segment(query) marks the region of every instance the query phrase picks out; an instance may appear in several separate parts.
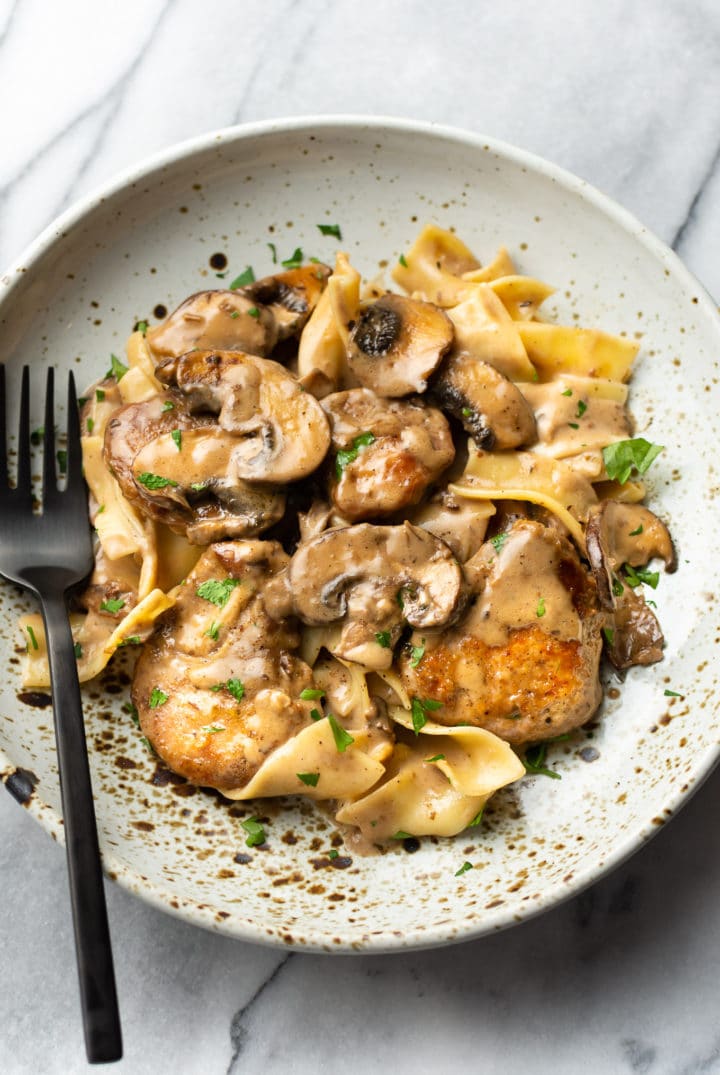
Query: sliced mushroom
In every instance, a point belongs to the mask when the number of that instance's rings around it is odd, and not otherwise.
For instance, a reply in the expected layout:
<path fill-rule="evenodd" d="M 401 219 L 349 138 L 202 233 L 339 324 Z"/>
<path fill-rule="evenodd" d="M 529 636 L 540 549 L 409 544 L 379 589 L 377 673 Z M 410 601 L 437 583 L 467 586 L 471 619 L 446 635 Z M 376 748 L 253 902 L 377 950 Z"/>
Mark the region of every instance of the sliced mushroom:
<path fill-rule="evenodd" d="M 386 397 L 400 397 L 415 392 L 424 392 L 429 378 L 451 346 L 453 338 L 452 323 L 445 313 L 434 305 L 394 294 L 388 293 L 363 309 L 351 331 L 347 358 L 350 368 L 361 384 Z"/>
<path fill-rule="evenodd" d="M 287 583 L 293 610 L 304 623 L 317 626 L 337 623 L 340 629 L 337 641 L 329 642 L 328 647 L 334 655 L 374 669 L 387 669 L 392 661 L 392 648 L 398 640 L 405 622 L 419 628 L 439 627 L 453 622 L 462 612 L 467 594 L 463 572 L 448 546 L 426 531 L 405 523 L 400 526 L 376 526 L 365 524 L 328 531 L 300 546 L 290 562 Z"/>
<path fill-rule="evenodd" d="M 132 694 L 143 731 L 155 750 L 171 769 L 197 784 L 213 787 L 235 799 L 270 754 L 310 722 L 310 709 L 319 703 L 301 699 L 303 691 L 314 686 L 311 669 L 296 656 L 300 636 L 293 622 L 272 620 L 265 610 L 264 595 L 266 587 L 286 565 L 288 559 L 275 542 L 218 543 L 205 552 L 181 589 L 175 605 L 162 616 L 142 651 L 136 667 Z"/>
<path fill-rule="evenodd" d="M 440 632 L 416 631 L 410 641 L 415 650 L 399 652 L 398 665 L 403 684 L 411 697 L 433 700 L 441 704 L 431 713 L 434 720 L 450 726 L 464 722 L 488 729 L 509 742 L 519 744 L 562 734 L 588 721 L 602 699 L 598 671 L 602 646 L 601 631 L 606 615 L 598 609 L 594 582 L 568 541 L 536 521 L 522 520 L 495 540 L 487 542 L 464 570 L 477 594 L 465 617 L 449 630 Z"/>
<path fill-rule="evenodd" d="M 278 339 L 278 328 L 273 312 L 242 291 L 212 290 L 195 294 L 186 299 L 163 323 L 147 332 L 147 340 L 154 355 L 159 359 L 178 356 L 195 349 L 237 350 L 261 356 L 269 356 Z"/>
<path fill-rule="evenodd" d="M 258 482 L 286 482 L 298 480 L 313 472 L 324 459 L 330 445 L 330 432 L 326 417 L 316 398 L 302 390 L 295 378 L 283 367 L 275 362 L 239 352 L 194 351 L 158 367 L 158 377 L 165 382 L 174 382 L 187 399 L 192 413 L 207 411 L 216 416 L 219 427 L 236 436 L 232 457 L 233 470 L 240 478 Z"/>
<path fill-rule="evenodd" d="M 505 450 L 531 444 L 537 437 L 535 418 L 532 409 L 520 391 L 509 379 L 488 363 L 475 359 L 467 353 L 454 353 L 446 358 L 433 381 L 433 395 L 441 407 L 459 420 L 481 450 Z"/>
<path fill-rule="evenodd" d="M 440 411 L 415 401 L 399 401 L 382 399 L 368 389 L 353 389 L 327 396 L 321 404 L 331 423 L 333 448 L 336 452 L 334 470 L 331 477 L 331 497 L 341 515 L 351 521 L 385 517 L 419 502 L 426 489 L 452 463 L 455 452 L 448 423 Z"/>
<path fill-rule="evenodd" d="M 104 458 L 126 497 L 150 518 L 163 522 L 195 544 L 205 544 L 223 537 L 253 536 L 265 530 L 283 516 L 285 497 L 269 486 L 254 486 L 240 478 L 234 465 L 233 452 L 237 450 L 237 439 L 219 427 L 212 416 L 190 414 L 185 397 L 171 389 L 165 394 L 140 403 L 126 405 L 117 410 L 107 425 L 104 443 Z"/>
<path fill-rule="evenodd" d="M 413 524 L 422 527 L 446 543 L 460 562 L 465 563 L 475 555 L 483 544 L 490 519 L 495 515 L 496 509 L 492 502 L 473 501 L 459 498 L 451 493 L 444 491 L 433 496 L 429 502 L 421 505 L 412 513 L 410 520 Z"/>
<path fill-rule="evenodd" d="M 267 308 L 272 315 L 277 328 L 277 337 L 279 341 L 298 335 L 316 306 L 326 286 L 331 270 L 327 265 L 317 263 L 262 278 L 243 288 L 241 293 L 255 303 Z"/>
<path fill-rule="evenodd" d="M 650 510 L 640 505 L 607 500 L 592 510 L 588 518 L 586 537 L 588 558 L 596 578 L 601 604 L 613 613 L 613 626 L 605 633 L 608 657 L 619 670 L 638 664 L 645 665 L 662 659 L 663 635 L 656 617 L 640 593 L 633 592 L 627 578 L 618 574 L 624 563 L 633 568 L 643 566 L 656 557 L 663 559 L 666 572 L 673 573 L 677 566 L 677 557 L 668 529 Z"/>

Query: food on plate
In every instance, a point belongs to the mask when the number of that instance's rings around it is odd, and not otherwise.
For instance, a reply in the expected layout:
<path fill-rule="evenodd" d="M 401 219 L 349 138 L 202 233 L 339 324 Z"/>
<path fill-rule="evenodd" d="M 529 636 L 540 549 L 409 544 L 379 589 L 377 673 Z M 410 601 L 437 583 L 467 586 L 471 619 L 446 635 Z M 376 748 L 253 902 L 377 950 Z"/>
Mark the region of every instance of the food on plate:
<path fill-rule="evenodd" d="M 397 263 L 391 275 L 405 294 L 368 286 L 343 252 L 332 269 L 296 252 L 288 269 L 256 281 L 249 269 L 229 289 L 194 293 L 152 330 L 143 322 L 128 341 L 127 365 L 116 358 L 82 404 L 84 461 L 97 540 L 96 568 L 71 617 L 81 679 L 94 678 L 120 647 L 138 651 L 131 696 L 146 742 L 172 770 L 233 800 L 297 794 L 328 803 L 336 820 L 366 846 L 411 836 L 450 836 L 480 822 L 487 799 L 528 772 L 561 776 L 531 758 L 594 717 L 602 698 L 600 667 L 603 652 L 619 672 L 662 659 L 664 636 L 644 589 L 658 586 L 657 559 L 673 572 L 678 562 L 667 526 L 644 503 L 643 476 L 662 449 L 634 433 L 626 387 L 638 346 L 624 336 L 542 320 L 540 309 L 553 288 L 518 272 L 505 247 L 485 267 L 455 234 L 430 224 Z M 31 639 L 24 682 L 39 687 L 49 682 L 43 632 L 36 616 L 21 623 Z"/>

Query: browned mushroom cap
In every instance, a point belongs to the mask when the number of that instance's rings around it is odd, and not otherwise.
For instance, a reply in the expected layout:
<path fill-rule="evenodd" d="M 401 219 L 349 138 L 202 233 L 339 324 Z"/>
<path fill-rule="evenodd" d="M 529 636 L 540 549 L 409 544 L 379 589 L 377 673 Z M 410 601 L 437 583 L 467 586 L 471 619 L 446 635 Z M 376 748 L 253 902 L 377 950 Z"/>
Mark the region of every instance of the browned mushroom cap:
<path fill-rule="evenodd" d="M 330 445 L 330 432 L 325 414 L 315 398 L 302 390 L 295 378 L 282 366 L 272 361 L 237 352 L 194 351 L 158 367 L 158 377 L 165 382 L 174 382 L 186 398 L 193 412 L 209 412 L 216 416 L 220 428 L 236 436 L 232 457 L 235 474 L 244 479 L 259 482 L 290 482 L 304 477 L 321 465 Z"/>
<path fill-rule="evenodd" d="M 267 308 L 273 316 L 277 329 L 277 340 L 283 340 L 291 336 L 298 335 L 318 302 L 325 288 L 332 270 L 324 264 L 317 263 L 265 277 L 243 288 L 242 292 L 248 299 Z"/>
<path fill-rule="evenodd" d="M 520 391 L 509 379 L 488 363 L 477 360 L 468 354 L 454 353 L 446 357 L 433 381 L 433 395 L 441 407 L 460 421 L 479 447 L 485 450 L 505 450 L 532 443 L 537 437 L 536 423 L 532 409 Z"/>
<path fill-rule="evenodd" d="M 161 396 L 121 407 L 107 424 L 104 445 L 104 457 L 126 497 L 149 517 L 166 524 L 195 544 L 205 544 L 223 537 L 253 536 L 268 528 L 283 516 L 285 497 L 268 486 L 254 486 L 241 479 L 233 465 L 233 452 L 237 447 L 237 438 L 220 429 L 211 415 L 191 415 L 184 397 L 175 390 Z"/>
<path fill-rule="evenodd" d="M 197 293 L 186 299 L 163 323 L 147 332 L 147 339 L 152 351 L 158 359 L 179 356 L 196 348 L 204 349 L 237 350 L 263 356 L 269 355 L 278 339 L 278 329 L 272 312 L 241 291 L 216 290 Z"/>
<path fill-rule="evenodd" d="M 613 612 L 613 625 L 605 634 L 606 651 L 612 663 L 619 669 L 661 661 L 664 639 L 658 620 L 640 593 L 634 593 L 626 576 L 618 576 L 622 564 L 626 564 L 633 568 L 643 566 L 656 557 L 662 558 L 667 572 L 675 572 L 677 565 L 675 549 L 667 527 L 648 509 L 638 504 L 629 504 L 608 500 L 594 508 L 589 515 L 586 532 L 587 554 L 598 585 L 598 594 L 603 607 Z"/>
<path fill-rule="evenodd" d="M 588 558 L 596 576 L 600 598 L 605 608 L 615 608 L 616 574 L 623 564 L 629 564 L 632 568 L 643 566 L 656 556 L 664 561 L 666 572 L 673 573 L 677 566 L 677 559 L 672 539 L 665 524 L 648 509 L 641 505 L 607 500 L 591 510 L 588 517 L 586 535 Z"/>
<path fill-rule="evenodd" d="M 303 691 L 313 686 L 312 671 L 296 654 L 300 637 L 293 622 L 271 620 L 265 610 L 264 595 L 267 586 L 286 565 L 287 558 L 276 542 L 253 541 L 216 544 L 205 552 L 181 589 L 175 604 L 158 622 L 141 653 L 134 675 L 133 696 L 143 732 L 168 766 L 195 783 L 217 788 L 229 797 L 236 797 L 270 754 L 310 722 L 310 711 L 317 702 L 302 700 Z"/>
<path fill-rule="evenodd" d="M 446 314 L 435 305 L 389 293 L 364 308 L 351 332 L 348 353 L 348 364 L 360 383 L 385 397 L 399 397 L 426 390 L 428 379 L 449 349 L 453 339 L 453 326 Z"/>
<path fill-rule="evenodd" d="M 301 620 L 310 625 L 328 625 L 337 622 L 340 628 L 338 640 L 327 645 L 335 655 L 377 669 L 388 668 L 392 661 L 392 648 L 399 638 L 404 622 L 420 628 L 437 627 L 453 622 L 461 613 L 467 597 L 467 589 L 461 567 L 446 544 L 420 528 L 405 523 L 400 526 L 376 526 L 365 524 L 328 531 L 300 546 L 291 561 L 287 579 L 294 610 Z"/>
<path fill-rule="evenodd" d="M 331 423 L 333 447 L 336 453 L 331 480 L 331 497 L 341 515 L 352 521 L 383 517 L 418 503 L 427 488 L 453 460 L 455 451 L 448 423 L 440 411 L 415 401 L 384 400 L 368 389 L 353 389 L 327 396 L 321 404 Z"/>

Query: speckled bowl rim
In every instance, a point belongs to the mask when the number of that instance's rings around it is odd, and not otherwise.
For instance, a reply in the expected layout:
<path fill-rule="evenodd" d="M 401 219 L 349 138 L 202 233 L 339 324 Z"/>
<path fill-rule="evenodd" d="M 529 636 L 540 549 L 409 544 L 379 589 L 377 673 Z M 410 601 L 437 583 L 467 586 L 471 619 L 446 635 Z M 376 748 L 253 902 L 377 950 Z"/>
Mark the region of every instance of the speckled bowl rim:
<path fill-rule="evenodd" d="M 632 214 L 594 186 L 552 162 L 503 141 L 447 125 L 382 115 L 329 114 L 279 118 L 223 128 L 171 145 L 123 171 L 82 198 L 53 221 L 0 277 L 0 310 L 21 276 L 27 277 L 37 261 L 68 234 L 94 208 L 131 185 L 215 145 L 235 143 L 260 136 L 294 132 L 315 132 L 332 128 L 410 134 L 457 143 L 484 154 L 488 152 L 553 181 L 574 196 L 589 203 L 627 232 L 664 266 L 680 283 L 695 294 L 704 315 L 717 329 L 720 351 L 720 313 L 710 294 L 670 248 Z M 438 930 L 434 936 L 412 931 L 396 936 L 368 937 L 361 943 L 347 939 L 329 948 L 324 938 L 308 936 L 297 948 L 321 953 L 364 954 L 436 947 L 469 940 L 527 921 L 569 900 L 622 864 L 654 836 L 659 827 L 649 818 L 617 844 L 601 864 L 580 869 L 569 883 L 548 892 L 545 898 L 522 914 L 509 910 L 504 918 L 501 912 L 486 923 L 468 922 L 467 929 Z M 211 906 L 177 905 L 176 898 L 115 859 L 112 853 L 103 854 L 104 871 L 121 886 L 157 908 L 199 926 L 230 935 L 236 939 L 283 947 L 281 938 L 265 934 L 262 923 L 218 923 Z M 687 791 L 670 794 L 666 806 L 674 816 L 706 780 L 720 760 L 720 743 L 700 761 Z M 65 843 L 61 816 L 35 793 L 24 806 L 56 841 Z M 14 763 L 0 747 L 0 771 L 8 776 L 15 771 Z"/>

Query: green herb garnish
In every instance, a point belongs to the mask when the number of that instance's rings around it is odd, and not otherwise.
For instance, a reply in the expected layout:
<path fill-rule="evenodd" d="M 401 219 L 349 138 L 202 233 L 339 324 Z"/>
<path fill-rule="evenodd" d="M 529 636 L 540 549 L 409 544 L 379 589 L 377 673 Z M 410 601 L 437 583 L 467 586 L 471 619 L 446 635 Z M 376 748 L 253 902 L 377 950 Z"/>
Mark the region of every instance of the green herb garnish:
<path fill-rule="evenodd" d="M 105 399 L 105 391 L 101 389 L 96 389 L 95 393 L 95 397 L 97 402 L 103 402 Z"/>
<path fill-rule="evenodd" d="M 297 773 L 296 775 L 301 782 L 307 786 L 316 787 L 320 777 L 320 773 Z"/>
<path fill-rule="evenodd" d="M 602 633 L 604 638 L 606 642 L 609 646 L 614 646 L 614 631 L 612 628 L 602 627 Z"/>
<path fill-rule="evenodd" d="M 174 409 L 174 403 L 168 400 L 163 403 L 162 412 L 163 413 L 167 412 Z"/>
<path fill-rule="evenodd" d="M 499 555 L 509 536 L 509 532 L 505 531 L 498 534 L 491 538 L 490 542 L 493 546 L 497 554 Z"/>
<path fill-rule="evenodd" d="M 310 716 L 312 720 L 316 722 L 322 719 L 323 716 L 318 709 L 314 708 L 310 712 Z"/>
<path fill-rule="evenodd" d="M 325 695 L 325 691 L 320 689 L 306 688 L 300 693 L 299 698 L 304 701 L 322 699 Z"/>
<path fill-rule="evenodd" d="M 643 526 L 641 523 L 636 529 L 630 532 L 628 536 L 637 536 L 643 533 Z"/>
<path fill-rule="evenodd" d="M 73 647 L 74 655 L 77 660 L 81 659 L 83 654 L 82 646 L 80 643 L 76 642 Z"/>
<path fill-rule="evenodd" d="M 220 732 L 226 730 L 225 725 L 219 725 L 211 724 L 201 727 L 199 730 L 204 733 L 209 734 L 215 734 Z"/>
<path fill-rule="evenodd" d="M 664 696 L 671 697 L 675 697 L 682 698 L 684 697 L 681 693 L 668 689 L 664 689 Z"/>
<path fill-rule="evenodd" d="M 562 396 L 566 397 L 570 397 L 573 395 L 573 391 L 570 387 L 561 393 Z"/>
<path fill-rule="evenodd" d="M 37 651 L 39 649 L 39 645 L 33 628 L 31 625 L 27 625 L 26 630 L 29 636 L 31 645 L 33 649 Z"/>
<path fill-rule="evenodd" d="M 584 401 L 580 400 L 578 401 L 576 417 L 581 418 L 587 410 L 587 405 Z"/>
<path fill-rule="evenodd" d="M 112 614 L 116 614 L 125 607 L 125 602 L 123 599 L 115 598 L 110 598 L 101 602 L 100 608 L 102 611 L 106 611 Z"/>
<path fill-rule="evenodd" d="M 61 474 L 66 474 L 67 470 L 67 451 L 62 449 L 57 451 L 56 456 L 59 470 Z"/>
<path fill-rule="evenodd" d="M 157 687 L 152 689 L 149 700 L 149 707 L 153 709 L 163 705 L 168 701 L 168 696 L 164 691 Z"/>
<path fill-rule="evenodd" d="M 125 702 L 122 707 L 123 711 L 129 714 L 135 727 L 139 727 L 139 715 L 136 706 L 131 702 Z"/>
<path fill-rule="evenodd" d="M 463 407 L 461 412 L 463 417 L 468 418 L 472 417 L 473 412 L 470 407 Z"/>
<path fill-rule="evenodd" d="M 485 807 L 483 806 L 475 817 L 469 822 L 468 828 L 476 827 L 480 825 L 483 819 Z"/>
<path fill-rule="evenodd" d="M 245 690 L 244 685 L 240 679 L 232 678 L 227 680 L 226 685 L 226 689 L 232 694 L 236 701 L 240 702 L 244 696 Z"/>
<path fill-rule="evenodd" d="M 229 289 L 232 290 L 243 287 L 255 282 L 255 275 L 251 266 L 247 266 L 245 270 L 230 283 Z"/>
<path fill-rule="evenodd" d="M 622 484 L 627 482 L 634 470 L 638 475 L 644 474 L 652 463 L 663 450 L 665 446 L 653 444 L 642 438 L 634 438 L 611 444 L 602 449 L 603 459 L 608 478 L 615 480 Z"/>
<path fill-rule="evenodd" d="M 95 422 L 93 418 L 89 417 L 86 424 L 87 430 L 88 435 L 92 434 L 94 427 Z"/>
<path fill-rule="evenodd" d="M 377 644 L 383 648 L 391 648 L 391 631 L 382 631 L 380 632 L 376 632 L 375 637 Z"/>
<path fill-rule="evenodd" d="M 43 437 L 45 432 L 44 426 L 40 426 L 31 432 L 30 439 L 32 445 L 37 446 L 41 443 Z"/>
<path fill-rule="evenodd" d="M 126 637 L 120 641 L 119 646 L 123 647 L 130 645 L 142 645 L 142 638 L 138 635 L 132 635 Z"/>
<path fill-rule="evenodd" d="M 204 490 L 209 486 L 207 481 L 202 482 L 194 482 L 189 485 L 192 491 L 199 492 Z"/>
<path fill-rule="evenodd" d="M 405 268 L 409 267 L 408 266 L 407 260 L 403 254 L 401 254 L 398 259 L 400 264 L 401 265 Z"/>
<path fill-rule="evenodd" d="M 340 479 L 345 468 L 357 458 L 361 449 L 370 445 L 374 442 L 376 438 L 372 432 L 367 431 L 354 438 L 351 448 L 338 450 L 336 457 L 335 462 L 336 477 Z"/>
<path fill-rule="evenodd" d="M 413 730 L 417 736 L 427 722 L 426 712 L 436 710 L 442 707 L 443 703 L 432 699 L 425 699 L 413 698 L 411 702 L 411 711 Z"/>
<path fill-rule="evenodd" d="M 339 856 L 339 852 L 335 849 L 331 849 L 328 853 L 328 857 L 331 861 L 337 859 Z"/>
<path fill-rule="evenodd" d="M 411 655 L 410 664 L 412 668 L 417 668 L 425 655 L 425 644 L 424 639 L 420 646 L 411 646 Z"/>
<path fill-rule="evenodd" d="M 218 641 L 219 631 L 219 625 L 217 621 L 213 621 L 208 629 L 204 633 L 205 636 L 210 638 L 214 641 Z"/>
<path fill-rule="evenodd" d="M 180 429 L 175 429 L 171 431 L 171 437 L 178 451 L 181 451 L 182 445 L 182 433 Z"/>
<path fill-rule="evenodd" d="M 140 320 L 142 321 L 137 322 L 136 326 L 135 331 L 140 331 L 144 336 L 148 329 L 148 322 L 144 320 Z"/>
<path fill-rule="evenodd" d="M 628 585 L 633 588 L 637 587 L 641 584 L 646 584 L 655 590 L 659 582 L 659 572 L 654 572 L 643 569 L 635 569 L 626 563 L 623 568 Z"/>
<path fill-rule="evenodd" d="M 116 355 L 111 354 L 111 366 L 105 378 L 115 377 L 119 382 L 128 371 L 128 367 L 121 362 Z"/>
<path fill-rule="evenodd" d="M 247 846 L 251 847 L 260 845 L 265 843 L 266 837 L 264 829 L 262 825 L 255 817 L 240 822 L 248 835 L 245 842 Z"/>
<path fill-rule="evenodd" d="M 303 253 L 301 248 L 297 247 L 294 251 L 291 257 L 281 262 L 282 266 L 287 269 L 294 269 L 298 268 L 302 265 L 303 257 Z"/>
<path fill-rule="evenodd" d="M 273 264 L 277 264 L 277 250 L 275 244 L 271 242 L 268 242 L 267 245 L 271 252 Z"/>
<path fill-rule="evenodd" d="M 344 753 L 348 746 L 354 743 L 354 739 L 338 722 L 332 713 L 328 713 L 327 718 L 330 725 L 338 752 Z"/>
<path fill-rule="evenodd" d="M 178 487 L 178 482 L 172 479 L 168 478 L 149 472 L 143 472 L 136 477 L 138 482 L 151 490 L 157 490 L 168 487 Z"/>
<path fill-rule="evenodd" d="M 257 320 L 260 316 L 260 311 L 257 306 L 252 306 L 246 311 L 248 315 Z"/>
<path fill-rule="evenodd" d="M 240 317 L 240 311 L 236 310 L 235 310 L 230 313 L 230 318 L 232 319 L 236 319 Z"/>
<path fill-rule="evenodd" d="M 323 236 L 330 236 L 342 241 L 341 228 L 336 224 L 333 225 L 319 224 L 317 226 Z"/>
<path fill-rule="evenodd" d="M 455 877 L 459 877 L 470 870 L 474 868 L 472 863 L 465 861 L 461 867 L 455 872 Z"/>
<path fill-rule="evenodd" d="M 400 840 L 411 839 L 413 835 L 403 830 L 399 830 L 390 838 Z"/>
<path fill-rule="evenodd" d="M 210 579 L 201 584 L 196 590 L 196 595 L 221 608 L 225 607 L 229 599 L 231 593 L 239 584 L 239 580 L 229 577 L 223 580 Z"/>
<path fill-rule="evenodd" d="M 440 753 L 424 760 L 428 763 L 432 763 L 436 762 L 440 760 L 445 760 L 446 756 L 442 753 Z"/>
<path fill-rule="evenodd" d="M 536 616 L 539 618 L 544 616 L 546 612 L 545 600 L 542 596 L 538 603 L 536 610 Z"/>
<path fill-rule="evenodd" d="M 527 749 L 523 763 L 528 774 L 535 775 L 544 775 L 554 779 L 561 779 L 561 775 L 545 765 L 547 749 L 547 742 L 541 742 Z"/>

